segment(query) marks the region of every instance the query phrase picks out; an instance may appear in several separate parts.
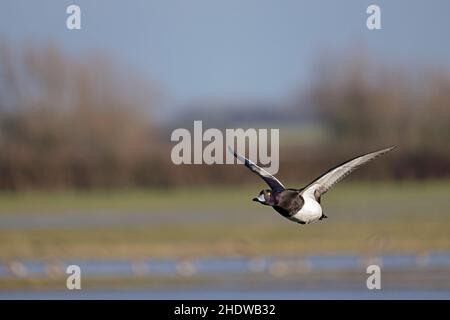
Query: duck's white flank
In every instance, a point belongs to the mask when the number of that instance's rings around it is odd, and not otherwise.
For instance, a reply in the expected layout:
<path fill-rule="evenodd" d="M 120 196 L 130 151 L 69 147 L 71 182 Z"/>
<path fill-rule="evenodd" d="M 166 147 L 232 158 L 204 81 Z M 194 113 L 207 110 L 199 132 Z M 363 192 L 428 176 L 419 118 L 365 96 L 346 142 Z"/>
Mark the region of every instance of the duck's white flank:
<path fill-rule="evenodd" d="M 291 220 L 298 221 L 308 224 L 313 223 L 317 221 L 321 218 L 322 214 L 322 210 L 321 206 L 314 197 L 308 194 L 303 195 L 304 200 L 304 204 L 300 210 L 296 214 L 291 217 Z"/>

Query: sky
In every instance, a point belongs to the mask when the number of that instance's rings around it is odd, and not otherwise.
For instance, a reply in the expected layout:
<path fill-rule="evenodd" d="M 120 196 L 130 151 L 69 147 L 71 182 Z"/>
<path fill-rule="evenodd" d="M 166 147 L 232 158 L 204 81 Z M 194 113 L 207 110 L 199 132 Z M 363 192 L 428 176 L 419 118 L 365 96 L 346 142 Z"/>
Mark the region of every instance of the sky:
<path fill-rule="evenodd" d="M 351 48 L 362 46 L 376 57 L 389 63 L 398 63 L 410 68 L 425 64 L 450 66 L 450 18 L 450 1 L 399 0 L 381 1 L 351 0 L 346 1 L 328 0 L 148 0 L 119 1 L 115 0 L 41 0 L 37 1 L 1 0 L 0 5 L 0 39 L 5 39 L 19 47 L 28 43 L 43 45 L 49 43 L 59 45 L 70 54 L 79 55 L 95 50 L 105 52 L 125 66 L 148 78 L 158 82 L 170 98 L 172 107 L 181 107 L 199 99 L 230 99 L 253 98 L 276 101 L 288 95 L 293 89 L 307 84 L 312 72 L 311 66 L 318 55 L 324 52 L 344 53 Z M 375 3 L 381 7 L 381 30 L 368 30 L 366 26 L 366 7 Z M 67 30 L 66 25 L 66 9 L 71 3 L 81 7 L 81 30 Z"/>

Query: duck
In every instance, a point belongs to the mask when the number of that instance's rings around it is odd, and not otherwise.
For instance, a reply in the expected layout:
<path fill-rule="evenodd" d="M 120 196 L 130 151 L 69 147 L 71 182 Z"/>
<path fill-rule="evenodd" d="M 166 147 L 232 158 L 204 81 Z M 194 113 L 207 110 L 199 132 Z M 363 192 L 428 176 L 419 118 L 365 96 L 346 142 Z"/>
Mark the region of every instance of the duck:
<path fill-rule="evenodd" d="M 267 206 L 270 206 L 282 216 L 294 222 L 301 224 L 310 224 L 328 218 L 324 213 L 321 203 L 321 197 L 337 183 L 352 172 L 378 157 L 387 153 L 395 148 L 394 146 L 352 158 L 330 169 L 315 179 L 304 187 L 299 189 L 291 188 L 287 188 L 275 177 L 252 161 L 236 152 L 229 145 L 228 150 L 251 171 L 263 179 L 269 187 L 260 191 L 259 195 L 251 200 Z"/>

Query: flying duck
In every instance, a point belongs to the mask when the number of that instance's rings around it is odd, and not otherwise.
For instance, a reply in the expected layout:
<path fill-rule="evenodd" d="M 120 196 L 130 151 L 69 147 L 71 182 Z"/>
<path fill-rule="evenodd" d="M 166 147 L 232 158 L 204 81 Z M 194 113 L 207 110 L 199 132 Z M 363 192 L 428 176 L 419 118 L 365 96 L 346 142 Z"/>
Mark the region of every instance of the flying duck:
<path fill-rule="evenodd" d="M 238 154 L 229 147 L 230 152 L 238 159 L 244 163 L 246 167 L 259 176 L 269 185 L 270 189 L 263 190 L 252 200 L 265 205 L 271 206 L 280 214 L 290 220 L 302 224 L 310 224 L 328 217 L 323 212 L 321 205 L 321 196 L 327 192 L 330 188 L 346 176 L 356 169 L 362 166 L 379 156 L 391 151 L 394 147 L 392 147 L 353 158 L 329 170 L 320 176 L 303 188 L 299 189 L 286 188 L 279 180 L 250 160 Z"/>

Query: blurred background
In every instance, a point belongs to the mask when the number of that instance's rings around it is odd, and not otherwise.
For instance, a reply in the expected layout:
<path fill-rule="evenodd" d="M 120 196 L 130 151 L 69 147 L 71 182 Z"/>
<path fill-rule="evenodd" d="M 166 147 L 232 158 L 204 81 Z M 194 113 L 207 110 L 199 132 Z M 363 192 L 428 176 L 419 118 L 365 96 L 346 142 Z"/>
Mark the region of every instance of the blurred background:
<path fill-rule="evenodd" d="M 315 298 L 450 298 L 450 80 L 449 3 L 445 1 L 380 1 L 382 30 L 366 29 L 367 10 L 372 1 L 209 1 L 205 0 L 133 1 L 75 1 L 81 7 L 81 30 L 66 29 L 67 8 L 73 1 L 2 1 L 0 5 L 0 298 L 251 298 L 292 299 Z M 250 201 L 266 185 L 240 165 L 172 165 L 170 132 L 177 128 L 192 130 L 194 120 L 203 120 L 203 128 L 280 128 L 280 179 L 292 187 L 302 187 L 329 168 L 352 157 L 392 145 L 398 148 L 347 178 L 321 200 L 329 219 L 305 227 L 285 220 L 271 209 Z M 67 291 L 65 269 L 72 263 L 82 267 L 82 290 Z M 372 263 L 382 266 L 382 291 L 366 289 L 366 267 Z"/>

